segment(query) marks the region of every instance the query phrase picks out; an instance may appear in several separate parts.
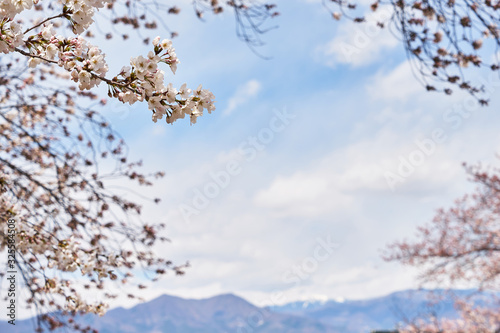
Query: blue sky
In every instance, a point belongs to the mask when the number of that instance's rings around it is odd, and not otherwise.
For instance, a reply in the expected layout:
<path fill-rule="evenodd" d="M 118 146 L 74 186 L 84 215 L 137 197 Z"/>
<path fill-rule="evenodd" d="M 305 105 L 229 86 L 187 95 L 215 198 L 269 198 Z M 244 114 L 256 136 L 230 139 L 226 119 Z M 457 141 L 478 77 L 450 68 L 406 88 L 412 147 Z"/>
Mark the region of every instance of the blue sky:
<path fill-rule="evenodd" d="M 206 114 L 192 127 L 186 119 L 171 126 L 163 122 L 153 123 L 146 104 L 136 104 L 130 108 L 111 102 L 103 112 L 128 142 L 132 159 L 143 159 L 147 170 L 164 170 L 167 176 L 146 193 L 163 199 L 160 206 L 145 205 L 145 218 L 165 222 L 172 242 L 155 250 L 179 263 L 189 259 L 192 266 L 184 277 L 169 277 L 151 286 L 143 295 L 149 299 L 164 293 L 195 298 L 230 292 L 243 296 L 257 304 L 269 304 L 309 298 L 368 298 L 407 288 L 417 287 L 416 271 L 380 260 L 380 251 L 387 243 L 412 236 L 416 226 L 430 220 L 437 208 L 451 204 L 452 200 L 473 188 L 461 166 L 461 162 L 499 164 L 494 155 L 500 153 L 500 140 L 497 90 L 492 90 L 490 107 L 477 109 L 466 95 L 429 94 L 413 77 L 401 46 L 389 32 L 374 33 L 365 41 L 358 36 L 373 32 L 345 21 L 335 22 L 319 1 L 277 1 L 281 15 L 270 23 L 280 26 L 261 37 L 267 44 L 257 50 L 272 59 L 265 60 L 256 56 L 234 34 L 234 17 L 229 13 L 215 17 L 207 14 L 206 23 L 195 19 L 187 0 L 179 17 L 167 16 L 167 24 L 181 34 L 173 42 L 181 63 L 175 76 L 166 77 L 178 86 L 185 82 L 194 89 L 200 83 L 215 93 L 217 110 L 211 115 Z M 142 46 L 133 38 L 123 42 L 117 40 L 101 45 L 113 70 L 117 71 L 133 56 L 147 53 L 148 47 Z M 417 162 L 392 188 L 387 181 L 388 172 L 397 175 L 402 159 Z M 205 194 L 208 187 L 208 207 L 197 208 L 192 204 L 199 192 Z M 236 172 L 215 189 L 214 174 L 228 173 L 228 168 Z M 341 45 L 354 46 L 360 51 L 345 57 Z M 286 112 L 294 117 L 278 124 L 277 115 Z M 330 252 L 317 248 L 326 242 L 336 243 Z M 188 206 L 198 211 L 187 218 L 182 212 Z M 475 73 L 487 81 L 489 73 Z M 438 133 L 442 142 L 434 140 L 433 133 Z M 260 150 L 253 156 L 252 147 Z"/>

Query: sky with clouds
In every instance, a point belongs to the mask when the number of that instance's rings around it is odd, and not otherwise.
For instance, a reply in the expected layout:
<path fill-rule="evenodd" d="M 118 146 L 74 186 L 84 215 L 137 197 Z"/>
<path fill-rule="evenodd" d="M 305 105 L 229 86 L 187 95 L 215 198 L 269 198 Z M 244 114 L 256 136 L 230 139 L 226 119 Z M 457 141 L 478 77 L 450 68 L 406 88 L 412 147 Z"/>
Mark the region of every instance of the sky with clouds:
<path fill-rule="evenodd" d="M 279 26 L 262 36 L 266 44 L 257 51 L 270 59 L 257 56 L 235 36 L 234 17 L 229 13 L 217 16 L 207 15 L 205 22 L 196 19 L 187 1 L 178 17 L 167 17 L 169 26 L 181 34 L 173 42 L 181 62 L 175 76 L 167 76 L 177 87 L 186 81 L 193 89 L 201 83 L 215 94 L 217 110 L 198 119 L 198 123 L 191 127 L 186 119 L 171 126 L 163 122 L 153 123 L 146 105 L 137 103 L 131 108 L 112 103 L 103 112 L 129 144 L 131 159 L 142 159 L 147 170 L 164 170 L 167 175 L 145 194 L 162 198 L 161 205 L 144 205 L 146 219 L 165 222 L 171 242 L 155 250 L 179 263 L 189 260 L 191 267 L 183 277 L 167 277 L 143 292 L 147 300 L 164 293 L 192 298 L 200 298 L 230 292 L 244 297 L 257 304 L 269 304 L 309 298 L 358 299 L 379 296 L 398 290 L 417 287 L 416 271 L 381 260 L 380 252 L 386 244 L 412 236 L 416 226 L 430 220 L 437 208 L 451 204 L 453 199 L 474 188 L 461 166 L 461 162 L 499 164 L 494 155 L 500 153 L 500 133 L 496 125 L 500 121 L 497 77 L 493 82 L 489 107 L 478 108 L 468 96 L 457 94 L 450 97 L 429 93 L 415 80 L 401 44 L 388 32 L 375 30 L 369 25 L 354 25 L 346 20 L 334 21 L 319 1 L 289 0 L 277 2 L 281 14 L 269 24 Z M 147 53 L 148 47 L 140 45 L 133 36 L 125 42 L 113 40 L 102 47 L 113 70 L 117 71 L 132 56 Z M 488 81 L 489 73 L 475 73 Z"/>

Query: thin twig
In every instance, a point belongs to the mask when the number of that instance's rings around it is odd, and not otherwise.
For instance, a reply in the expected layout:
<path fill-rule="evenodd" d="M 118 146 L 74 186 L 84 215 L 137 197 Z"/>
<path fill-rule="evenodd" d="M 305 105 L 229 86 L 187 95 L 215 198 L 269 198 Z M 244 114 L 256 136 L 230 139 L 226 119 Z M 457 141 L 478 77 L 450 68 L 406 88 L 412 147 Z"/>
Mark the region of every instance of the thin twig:
<path fill-rule="evenodd" d="M 51 17 L 50 17 L 44 20 L 38 24 L 26 30 L 23 34 L 25 34 L 32 30 L 37 28 L 38 27 L 42 25 L 48 21 L 49 21 L 56 18 L 63 17 L 67 14 L 66 13 L 62 13 L 55 16 Z"/>

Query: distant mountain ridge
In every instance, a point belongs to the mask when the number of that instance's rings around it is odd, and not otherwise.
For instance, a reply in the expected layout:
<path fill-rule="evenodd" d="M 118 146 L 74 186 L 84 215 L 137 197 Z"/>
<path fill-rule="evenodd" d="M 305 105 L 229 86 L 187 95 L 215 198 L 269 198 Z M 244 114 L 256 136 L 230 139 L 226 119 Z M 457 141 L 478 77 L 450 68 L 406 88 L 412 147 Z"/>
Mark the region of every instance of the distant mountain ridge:
<path fill-rule="evenodd" d="M 399 323 L 403 323 L 405 318 L 412 318 L 420 314 L 425 316 L 431 309 L 437 316 L 452 318 L 457 316 L 453 305 L 454 301 L 447 295 L 451 292 L 439 290 L 407 290 L 392 293 L 386 296 L 363 300 L 347 300 L 340 302 L 332 300 L 320 304 L 312 302 L 304 306 L 304 302 L 295 302 L 280 306 L 268 307 L 271 311 L 296 315 L 313 319 L 344 332 L 369 332 L 373 330 L 387 330 L 394 329 Z M 465 297 L 475 295 L 476 290 L 453 290 L 452 293 L 457 297 Z M 434 298 L 443 298 L 438 301 Z"/>
<path fill-rule="evenodd" d="M 343 332 L 347 333 L 368 332 L 372 330 L 393 329 L 404 316 L 416 314 L 427 310 L 431 292 L 426 290 L 406 290 L 381 297 L 364 300 L 328 301 L 310 301 L 294 302 L 279 306 L 260 308 L 233 294 L 224 294 L 201 300 L 189 299 L 166 295 L 161 296 L 148 302 L 137 305 L 130 309 L 118 308 L 111 310 L 103 318 L 90 315 L 78 317 L 77 321 L 85 325 L 89 324 L 103 333 L 223 333 L 227 332 L 242 333 L 264 333 L 279 332 L 302 333 L 330 333 Z M 446 297 L 432 308 L 439 316 L 455 317 L 452 300 L 447 298 L 444 290 L 436 290 L 433 294 Z M 34 332 L 32 320 L 24 320 L 16 323 L 16 327 L 0 321 L 0 332 L 16 332 L 29 333 Z M 472 295 L 474 290 L 455 290 L 455 295 L 462 297 Z"/>

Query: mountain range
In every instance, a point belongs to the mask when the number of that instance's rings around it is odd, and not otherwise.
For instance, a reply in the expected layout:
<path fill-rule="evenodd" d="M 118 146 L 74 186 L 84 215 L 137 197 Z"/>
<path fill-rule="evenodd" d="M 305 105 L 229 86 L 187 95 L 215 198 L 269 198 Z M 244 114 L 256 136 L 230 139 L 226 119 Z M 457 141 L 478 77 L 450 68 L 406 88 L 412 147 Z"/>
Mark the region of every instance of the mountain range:
<path fill-rule="evenodd" d="M 230 333 L 269 333 L 273 332 L 308 333 L 344 333 L 370 332 L 374 330 L 391 330 L 407 318 L 412 318 L 419 314 L 432 312 L 439 316 L 446 317 L 456 317 L 451 294 L 446 290 L 405 290 L 381 297 L 364 300 L 330 301 L 303 301 L 290 303 L 283 305 L 260 308 L 233 294 L 220 295 L 205 299 L 184 299 L 179 297 L 164 295 L 145 303 L 137 305 L 129 309 L 121 308 L 112 309 L 103 317 L 88 315 L 75 318 L 82 325 L 90 325 L 102 333 Z M 15 327 L 4 321 L 0 323 L 0 332 L 16 332 L 29 333 L 34 332 L 33 319 L 17 321 Z M 474 290 L 453 290 L 453 297 L 467 297 L 473 295 L 478 303 L 493 298 L 494 294 L 484 294 L 480 297 L 476 295 Z"/>

